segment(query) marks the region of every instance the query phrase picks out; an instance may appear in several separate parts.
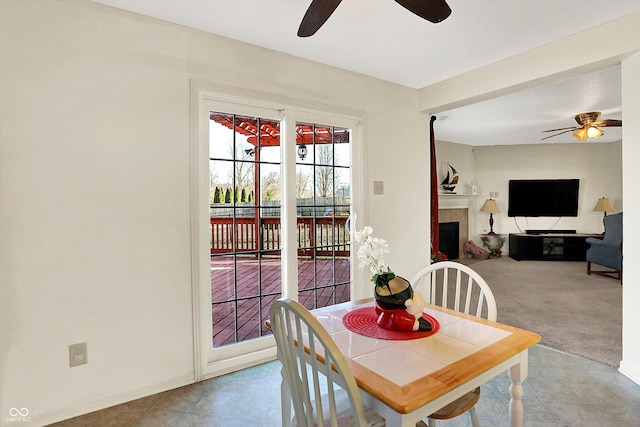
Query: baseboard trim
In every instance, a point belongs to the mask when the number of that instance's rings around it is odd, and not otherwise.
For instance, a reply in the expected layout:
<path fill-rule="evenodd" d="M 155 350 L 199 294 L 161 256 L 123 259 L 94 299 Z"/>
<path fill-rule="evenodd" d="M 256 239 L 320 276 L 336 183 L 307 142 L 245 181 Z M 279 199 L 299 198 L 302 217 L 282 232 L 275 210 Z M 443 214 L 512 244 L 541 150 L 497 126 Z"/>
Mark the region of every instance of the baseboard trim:
<path fill-rule="evenodd" d="M 633 366 L 627 363 L 623 359 L 620 363 L 619 373 L 620 372 L 627 377 L 639 385 L 640 385 L 640 370 Z"/>
<path fill-rule="evenodd" d="M 275 346 L 269 348 L 227 359 L 211 362 L 204 368 L 204 380 L 209 379 L 260 364 L 275 360 L 277 355 Z"/>
<path fill-rule="evenodd" d="M 58 410 L 38 415 L 38 419 L 32 421 L 39 426 L 44 426 L 69 419 L 114 406 L 129 402 L 163 392 L 194 383 L 194 379 L 193 372 L 182 376 L 141 388 L 129 390 L 125 392 L 114 394 L 83 402 Z"/>

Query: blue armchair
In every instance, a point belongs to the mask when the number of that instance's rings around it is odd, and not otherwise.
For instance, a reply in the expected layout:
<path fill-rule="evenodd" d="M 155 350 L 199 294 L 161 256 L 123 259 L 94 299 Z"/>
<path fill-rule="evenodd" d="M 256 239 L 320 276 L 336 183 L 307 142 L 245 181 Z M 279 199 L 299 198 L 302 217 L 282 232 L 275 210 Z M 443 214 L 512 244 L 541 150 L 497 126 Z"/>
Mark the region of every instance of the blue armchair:
<path fill-rule="evenodd" d="M 586 243 L 590 245 L 586 252 L 587 268 L 587 273 L 600 275 L 613 278 L 622 281 L 622 222 L 623 214 L 621 213 L 610 215 L 604 217 L 605 233 L 602 239 L 590 237 L 586 239 Z M 612 271 L 592 270 L 592 263 L 614 270 Z"/>

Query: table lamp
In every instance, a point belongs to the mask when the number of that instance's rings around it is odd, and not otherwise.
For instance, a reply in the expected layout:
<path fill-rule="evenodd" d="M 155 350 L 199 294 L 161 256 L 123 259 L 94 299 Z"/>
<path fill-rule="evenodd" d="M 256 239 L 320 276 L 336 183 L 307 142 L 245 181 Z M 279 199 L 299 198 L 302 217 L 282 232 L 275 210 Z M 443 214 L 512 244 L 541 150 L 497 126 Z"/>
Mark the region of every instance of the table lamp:
<path fill-rule="evenodd" d="M 598 212 L 604 212 L 604 216 L 606 216 L 607 212 L 611 212 L 615 211 L 615 209 L 608 198 L 603 197 L 599 199 L 593 209 L 593 211 Z"/>
<path fill-rule="evenodd" d="M 493 230 L 493 224 L 494 222 L 493 217 L 493 213 L 498 213 L 500 212 L 494 199 L 487 199 L 484 204 L 480 210 L 481 212 L 485 212 L 490 214 L 489 219 L 490 231 L 491 232 L 487 233 L 492 235 L 495 234 Z"/>

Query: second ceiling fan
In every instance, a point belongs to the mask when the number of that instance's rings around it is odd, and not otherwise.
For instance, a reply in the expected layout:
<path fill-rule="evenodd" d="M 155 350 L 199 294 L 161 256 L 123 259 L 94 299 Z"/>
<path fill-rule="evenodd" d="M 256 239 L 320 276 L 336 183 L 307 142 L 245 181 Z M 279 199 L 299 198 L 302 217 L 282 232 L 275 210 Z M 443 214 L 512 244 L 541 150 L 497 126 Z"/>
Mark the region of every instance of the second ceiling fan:
<path fill-rule="evenodd" d="M 542 132 L 560 132 L 541 139 L 543 140 L 573 131 L 573 136 L 577 139 L 581 141 L 598 138 L 605 133 L 599 127 L 618 127 L 622 126 L 622 121 L 615 119 L 597 120 L 600 116 L 601 112 L 589 112 L 585 113 L 580 113 L 575 116 L 575 119 L 579 126 L 568 127 L 555 129 L 546 130 Z"/>
<path fill-rule="evenodd" d="M 325 23 L 341 2 L 343 0 L 312 0 L 311 4 L 304 15 L 297 34 L 300 37 L 307 37 L 316 33 L 321 26 Z M 451 10 L 445 0 L 394 0 L 399 4 L 420 17 L 433 23 L 441 22 L 451 14 Z"/>

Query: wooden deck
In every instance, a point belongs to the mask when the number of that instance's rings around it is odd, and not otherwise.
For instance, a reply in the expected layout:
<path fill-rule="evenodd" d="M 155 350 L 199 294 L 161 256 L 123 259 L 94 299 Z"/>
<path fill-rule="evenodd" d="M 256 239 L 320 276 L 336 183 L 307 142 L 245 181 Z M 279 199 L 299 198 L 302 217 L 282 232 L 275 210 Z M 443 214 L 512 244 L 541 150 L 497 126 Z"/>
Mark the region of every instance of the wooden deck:
<path fill-rule="evenodd" d="M 277 256 L 263 256 L 259 259 L 254 255 L 237 256 L 234 263 L 234 256 L 211 256 L 211 273 L 213 337 L 212 341 L 214 348 L 270 334 L 264 323 L 268 319 L 270 304 L 281 297 L 281 259 Z M 317 308 L 348 301 L 350 294 L 349 258 L 338 258 L 334 259 L 321 257 L 309 258 L 299 257 L 298 264 L 299 301 L 309 309 Z"/>

